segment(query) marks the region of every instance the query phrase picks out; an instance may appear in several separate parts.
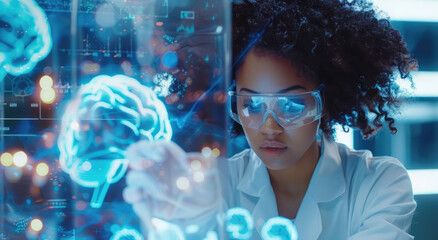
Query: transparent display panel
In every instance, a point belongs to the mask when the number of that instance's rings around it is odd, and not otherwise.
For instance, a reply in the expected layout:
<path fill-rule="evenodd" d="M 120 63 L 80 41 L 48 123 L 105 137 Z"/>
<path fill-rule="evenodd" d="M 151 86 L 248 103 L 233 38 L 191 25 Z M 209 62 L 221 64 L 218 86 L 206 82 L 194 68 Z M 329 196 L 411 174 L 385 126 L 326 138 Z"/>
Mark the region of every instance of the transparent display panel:
<path fill-rule="evenodd" d="M 198 152 L 217 157 L 227 157 L 227 138 L 226 91 L 229 81 L 230 54 L 229 50 L 230 2 L 221 0 L 136 0 L 132 1 L 78 0 L 49 1 L 45 0 L 0 0 L 0 141 L 1 164 L 0 169 L 0 239 L 143 239 L 145 232 L 131 205 L 123 200 L 123 190 L 126 185 L 126 173 L 130 171 L 125 155 L 127 148 L 137 141 L 172 141 L 188 152 Z M 193 226 L 191 230 L 183 229 L 182 235 L 194 230 Z"/>

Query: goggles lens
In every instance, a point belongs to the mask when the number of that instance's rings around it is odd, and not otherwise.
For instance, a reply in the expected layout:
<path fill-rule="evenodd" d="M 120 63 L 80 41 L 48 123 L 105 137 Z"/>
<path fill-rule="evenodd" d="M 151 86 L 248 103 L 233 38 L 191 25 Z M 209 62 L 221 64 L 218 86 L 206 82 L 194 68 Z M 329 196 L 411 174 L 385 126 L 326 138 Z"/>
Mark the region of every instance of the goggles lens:
<path fill-rule="evenodd" d="M 297 128 L 310 123 L 321 118 L 322 108 L 322 102 L 320 92 L 318 91 L 309 92 L 298 94 L 238 94 L 232 90 L 228 92 L 229 96 L 228 107 L 231 116 L 235 121 L 248 128 L 260 128 L 266 120 L 270 114 L 283 128 Z"/>

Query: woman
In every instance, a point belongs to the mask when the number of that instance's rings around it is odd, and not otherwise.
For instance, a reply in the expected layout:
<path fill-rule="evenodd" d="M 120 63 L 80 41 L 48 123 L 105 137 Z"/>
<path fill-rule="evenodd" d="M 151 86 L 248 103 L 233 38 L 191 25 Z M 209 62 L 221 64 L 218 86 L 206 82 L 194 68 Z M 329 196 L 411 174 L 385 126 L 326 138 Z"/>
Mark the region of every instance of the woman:
<path fill-rule="evenodd" d="M 409 178 L 405 169 L 398 160 L 388 157 L 373 157 L 369 151 L 356 151 L 332 141 L 334 123 L 360 130 L 365 138 L 372 137 L 386 122 L 392 133 L 397 132 L 391 115 L 398 107 L 400 91 L 395 81 L 397 70 L 403 79 L 408 77 L 410 71 L 416 68 L 416 61 L 411 58 L 398 31 L 392 28 L 388 20 L 378 20 L 371 4 L 363 1 L 306 0 L 256 0 L 233 5 L 233 55 L 236 64 L 234 70 L 235 88 L 230 93 L 230 113 L 235 122 L 231 129 L 234 135 L 245 135 L 251 147 L 219 165 L 222 173 L 230 181 L 222 182 L 225 203 L 227 208 L 238 206 L 247 208 L 251 212 L 256 230 L 252 239 L 259 239 L 263 223 L 273 216 L 282 216 L 294 220 L 298 230 L 299 239 L 413 239 L 407 232 L 416 207 Z M 203 159 L 186 154 L 172 143 L 152 145 L 154 149 L 163 149 L 163 155 L 171 153 L 177 159 Z M 143 215 L 141 200 L 146 194 L 149 198 L 157 193 L 139 194 L 132 187 L 125 192 L 125 199 L 134 204 L 138 214 Z M 192 217 L 200 219 L 218 207 L 216 199 L 200 200 L 203 207 L 192 213 Z M 129 159 L 151 159 L 144 149 L 146 143 L 139 143 L 129 150 Z M 145 171 L 151 173 L 138 160 L 132 164 L 139 172 L 128 177 L 128 186 Z"/>

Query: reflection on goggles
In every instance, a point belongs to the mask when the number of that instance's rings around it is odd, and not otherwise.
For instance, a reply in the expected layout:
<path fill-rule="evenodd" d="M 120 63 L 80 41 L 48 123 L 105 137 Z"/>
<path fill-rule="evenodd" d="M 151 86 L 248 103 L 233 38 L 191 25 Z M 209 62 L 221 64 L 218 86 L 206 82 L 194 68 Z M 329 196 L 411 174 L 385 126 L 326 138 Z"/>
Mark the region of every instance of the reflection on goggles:
<path fill-rule="evenodd" d="M 248 128 L 260 128 L 264 123 L 270 114 L 283 128 L 297 128 L 310 123 L 321 118 L 322 106 L 322 100 L 319 90 L 298 94 L 238 94 L 234 91 L 229 91 L 229 107 L 230 115 L 235 121 Z"/>

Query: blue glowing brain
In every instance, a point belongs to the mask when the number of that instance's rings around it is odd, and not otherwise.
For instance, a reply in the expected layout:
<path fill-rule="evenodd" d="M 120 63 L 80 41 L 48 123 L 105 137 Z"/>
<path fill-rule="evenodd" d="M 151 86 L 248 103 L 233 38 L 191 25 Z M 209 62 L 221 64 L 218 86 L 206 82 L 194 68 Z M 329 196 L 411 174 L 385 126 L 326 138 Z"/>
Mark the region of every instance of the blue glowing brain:
<path fill-rule="evenodd" d="M 151 89 L 140 84 L 137 80 L 121 75 L 117 75 L 112 77 L 103 75 L 96 77 L 80 88 L 78 94 L 68 104 L 62 120 L 61 131 L 58 141 L 58 146 L 60 150 L 60 164 L 64 171 L 70 174 L 71 178 L 81 186 L 95 188 L 91 203 L 91 207 L 100 207 L 110 184 L 119 180 L 125 174 L 128 163 L 125 157 L 125 152 L 129 145 L 141 140 L 155 141 L 163 139 L 170 140 L 172 135 L 172 131 L 165 106 L 156 96 Z"/>
<path fill-rule="evenodd" d="M 141 234 L 137 231 L 133 229 L 123 228 L 125 229 L 120 230 L 113 235 L 110 240 L 142 240 L 144 239 Z"/>
<path fill-rule="evenodd" d="M 0 82 L 7 73 L 17 76 L 30 72 L 38 62 L 47 56 L 51 49 L 52 45 L 52 40 L 50 34 L 50 28 L 45 14 L 42 9 L 38 6 L 34 0 L 0 0 L 0 69 Z"/>
<path fill-rule="evenodd" d="M 236 207 L 228 210 L 226 214 L 226 229 L 230 236 L 230 239 L 251 239 L 252 233 L 254 226 L 253 219 L 250 212 L 246 209 L 238 207 Z"/>
<path fill-rule="evenodd" d="M 279 216 L 278 217 L 274 217 L 265 222 L 261 230 L 261 236 L 263 240 L 296 240 L 298 239 L 298 235 L 296 227 L 293 222 L 289 219 Z"/>

